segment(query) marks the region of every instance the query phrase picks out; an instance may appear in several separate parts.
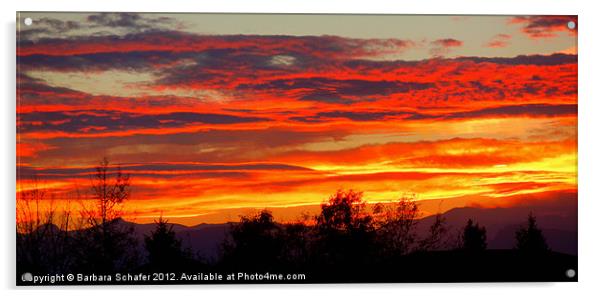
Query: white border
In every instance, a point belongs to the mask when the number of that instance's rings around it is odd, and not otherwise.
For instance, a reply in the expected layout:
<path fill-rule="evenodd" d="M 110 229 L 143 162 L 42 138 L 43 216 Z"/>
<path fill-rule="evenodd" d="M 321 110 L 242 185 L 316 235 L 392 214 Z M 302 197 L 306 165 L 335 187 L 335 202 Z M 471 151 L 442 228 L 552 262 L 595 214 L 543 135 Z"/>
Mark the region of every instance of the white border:
<path fill-rule="evenodd" d="M 3 231 L 0 248 L 2 260 L 0 264 L 0 286 L 7 296 L 40 296 L 81 297 L 83 290 L 87 297 L 104 297 L 108 295 L 143 295 L 147 297 L 163 297 L 167 295 L 223 296 L 232 297 L 262 296 L 287 297 L 329 296 L 372 297 L 385 295 L 394 297 L 409 296 L 464 297 L 470 296 L 493 297 L 590 297 L 600 293 L 602 243 L 600 225 L 602 194 L 600 181 L 602 145 L 600 138 L 602 97 L 599 71 L 602 67 L 600 57 L 602 50 L 600 44 L 601 12 L 598 1 L 562 0 L 423 0 L 419 1 L 355 0 L 252 0 L 206 1 L 174 0 L 170 1 L 148 0 L 97 1 L 65 0 L 24 0 L 18 1 L 2 1 L 2 30 L 3 34 L 1 84 L 4 91 L 0 121 L 1 128 L 0 180 L 2 192 L 1 226 Z M 579 283 L 478 284 L 397 284 L 250 286 L 204 286 L 100 287 L 88 288 L 76 287 L 23 289 L 14 287 L 14 229 L 15 159 L 15 11 L 133 11 L 156 12 L 255 12 L 278 13 L 346 13 L 449 14 L 579 14 L 579 242 Z"/>

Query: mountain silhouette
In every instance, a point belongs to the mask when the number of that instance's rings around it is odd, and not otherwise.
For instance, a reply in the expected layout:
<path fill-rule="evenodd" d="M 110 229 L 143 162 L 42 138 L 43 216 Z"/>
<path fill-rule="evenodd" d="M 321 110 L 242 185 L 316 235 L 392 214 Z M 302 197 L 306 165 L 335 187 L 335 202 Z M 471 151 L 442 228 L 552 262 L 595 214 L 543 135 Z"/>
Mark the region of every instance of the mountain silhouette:
<path fill-rule="evenodd" d="M 466 220 L 470 218 L 487 228 L 488 238 L 488 249 L 512 249 L 515 244 L 515 232 L 520 226 L 525 224 L 525 220 L 530 212 L 537 216 L 538 225 L 543 231 L 551 250 L 572 255 L 577 255 L 577 198 L 569 196 L 543 202 L 528 202 L 511 207 L 501 208 L 464 207 L 451 209 L 443 214 L 447 226 L 452 233 L 459 231 L 466 224 Z M 183 225 L 169 223 L 173 226 L 173 230 L 182 242 L 183 246 L 189 248 L 196 254 L 210 260 L 217 258 L 219 246 L 225 238 L 232 223 L 212 224 L 203 223 L 191 227 Z M 135 236 L 141 239 L 156 227 L 154 223 L 142 224 L 134 223 L 121 220 L 121 224 L 134 226 Z M 426 232 L 435 219 L 434 215 L 419 219 L 417 223 L 417 232 L 421 234 Z"/>

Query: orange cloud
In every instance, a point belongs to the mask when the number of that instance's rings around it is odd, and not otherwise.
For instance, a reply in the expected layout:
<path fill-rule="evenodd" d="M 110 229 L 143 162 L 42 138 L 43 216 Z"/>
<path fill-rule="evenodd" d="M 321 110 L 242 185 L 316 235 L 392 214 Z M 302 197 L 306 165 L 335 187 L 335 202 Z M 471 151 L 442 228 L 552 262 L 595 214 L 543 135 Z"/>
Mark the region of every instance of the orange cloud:
<path fill-rule="evenodd" d="M 86 190 L 96 162 L 106 155 L 132 177 L 132 199 L 127 203 L 128 217 L 152 218 L 162 212 L 176 222 L 209 218 L 226 222 L 233 211 L 267 207 L 291 210 L 317 205 L 339 188 L 363 190 L 369 202 L 386 202 L 411 192 L 423 201 L 450 200 L 454 206 L 511 197 L 576 190 L 577 122 L 577 55 L 569 54 L 533 55 L 510 57 L 478 57 L 436 58 L 417 61 L 384 60 L 388 54 L 398 54 L 416 46 L 412 41 L 396 39 L 357 39 L 329 36 L 202 35 L 178 32 L 146 31 L 121 35 L 20 40 L 17 51 L 19 60 L 17 122 L 18 192 L 36 187 L 32 177 L 42 180 L 53 195 L 62 200 L 73 197 L 80 201 L 90 197 Z M 517 18 L 512 21 L 523 26 L 523 32 L 537 39 L 562 33 L 560 18 Z M 116 93 L 111 82 L 96 82 L 107 77 L 109 71 L 127 72 L 131 78 L 143 73 L 146 81 L 124 84 L 130 93 Z M 439 56 L 464 46 L 464 41 L 448 38 L 434 41 L 431 46 Z M 511 36 L 499 34 L 486 45 L 490 47 L 505 47 Z M 50 79 L 53 75 L 90 77 L 76 83 Z"/>

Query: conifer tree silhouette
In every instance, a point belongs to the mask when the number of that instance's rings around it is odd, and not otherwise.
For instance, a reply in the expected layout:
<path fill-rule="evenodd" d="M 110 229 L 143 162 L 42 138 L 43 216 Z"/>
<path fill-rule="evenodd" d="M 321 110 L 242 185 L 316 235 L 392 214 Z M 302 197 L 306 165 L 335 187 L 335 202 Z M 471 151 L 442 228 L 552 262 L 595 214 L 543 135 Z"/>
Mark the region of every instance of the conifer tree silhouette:
<path fill-rule="evenodd" d="M 541 229 L 539 229 L 537 225 L 536 218 L 532 213 L 529 213 L 527 220 L 527 226 L 522 226 L 517 230 L 515 234 L 516 244 L 516 249 L 522 252 L 530 254 L 543 253 L 549 251 L 548 245 Z"/>
<path fill-rule="evenodd" d="M 176 234 L 173 230 L 173 225 L 168 225 L 168 221 L 160 217 L 158 221 L 155 221 L 156 226 L 154 231 L 151 231 L 151 234 L 144 237 L 145 247 L 148 253 L 148 261 L 149 267 L 153 270 L 170 270 L 182 267 L 186 254 L 186 252 L 182 250 L 182 245 L 181 240 L 177 238 Z"/>

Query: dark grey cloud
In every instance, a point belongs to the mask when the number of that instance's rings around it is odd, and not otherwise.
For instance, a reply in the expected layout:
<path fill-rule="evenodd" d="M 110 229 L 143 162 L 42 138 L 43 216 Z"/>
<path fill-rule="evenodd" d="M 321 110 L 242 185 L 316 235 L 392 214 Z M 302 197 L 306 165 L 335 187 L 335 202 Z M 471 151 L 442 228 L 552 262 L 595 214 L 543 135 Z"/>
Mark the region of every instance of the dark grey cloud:
<path fill-rule="evenodd" d="M 18 33 L 18 38 L 22 43 L 25 39 L 26 40 L 28 41 L 36 38 L 39 36 L 43 35 L 47 35 L 55 33 L 57 33 L 48 28 L 32 28 L 28 29 L 24 29 L 22 30 Z"/>
<path fill-rule="evenodd" d="M 177 112 L 162 114 L 139 114 L 115 111 L 71 111 L 67 112 L 38 112 L 22 113 L 18 115 L 19 127 L 19 132 L 24 133 L 40 131 L 83 132 L 103 131 L 101 132 L 123 131 L 132 129 L 161 128 L 178 127 L 195 124 L 231 124 L 270 121 L 268 118 L 235 116 L 234 115 L 186 112 Z"/>
<path fill-rule="evenodd" d="M 175 62 L 199 57 L 197 53 L 179 53 L 156 51 L 131 51 L 133 52 L 115 53 L 101 53 L 64 56 L 42 55 L 38 54 L 19 57 L 19 65 L 23 71 L 30 70 L 72 71 L 100 71 L 116 69 L 120 70 L 143 71 L 152 71 L 159 67 L 172 64 Z"/>
<path fill-rule="evenodd" d="M 22 42 L 29 42 L 34 41 L 39 44 L 43 44 L 54 39 L 59 40 L 71 40 L 75 41 L 84 39 L 88 37 L 74 35 L 74 31 L 82 29 L 91 30 L 98 30 L 88 35 L 92 37 L 99 35 L 106 36 L 110 29 L 117 29 L 126 34 L 149 32 L 150 31 L 163 31 L 178 24 L 175 19 L 163 16 L 154 16 L 151 14 L 142 15 L 137 13 L 114 13 L 102 12 L 88 15 L 85 22 L 69 20 L 62 20 L 48 17 L 38 18 L 34 18 L 31 26 L 21 28 L 19 32 L 19 40 Z"/>
<path fill-rule="evenodd" d="M 467 118 L 489 116 L 511 116 L 524 115 L 543 116 L 547 116 L 551 117 L 554 116 L 577 115 L 577 104 L 562 104 L 558 105 L 540 104 L 526 104 L 524 105 L 517 105 L 488 108 L 466 112 L 460 112 L 447 115 L 446 118 Z"/>
<path fill-rule="evenodd" d="M 272 80 L 266 83 L 254 84 L 239 84 L 236 89 L 243 90 L 273 92 L 277 94 L 292 92 L 299 95 L 298 99 L 331 103 L 339 103 L 352 102 L 358 100 L 369 100 L 373 96 L 384 96 L 401 93 L 407 93 L 414 90 L 422 90 L 435 87 L 433 83 L 406 82 L 394 81 L 345 80 L 344 80 L 339 80 L 321 77 L 313 78 L 287 79 Z"/>
<path fill-rule="evenodd" d="M 303 167 L 278 163 L 227 164 L 180 163 L 148 163 L 144 164 L 123 164 L 115 165 L 109 169 L 109 174 L 113 173 L 119 168 L 124 172 L 129 174 L 133 177 L 176 177 L 178 176 L 214 178 L 219 177 L 238 177 L 247 175 L 246 171 L 268 171 L 272 170 L 285 171 L 312 171 L 311 169 Z M 67 168 L 51 167 L 38 168 L 29 166 L 18 166 L 19 178 L 27 179 L 35 177 L 42 180 L 63 178 L 86 177 L 95 173 L 96 167 L 71 167 Z"/>
<path fill-rule="evenodd" d="M 510 58 L 500 57 L 462 57 L 453 59 L 459 61 L 470 61 L 478 63 L 482 63 L 484 62 L 508 65 L 540 65 L 547 66 L 569 64 L 577 63 L 577 56 L 570 54 L 559 54 L 545 55 L 521 55 L 514 57 Z"/>
<path fill-rule="evenodd" d="M 350 133 L 340 129 L 329 131 L 321 131 L 317 132 L 309 131 L 299 131 L 277 128 L 265 128 L 267 129 L 245 130 L 211 130 L 195 132 L 177 133 L 162 135 L 144 135 L 103 137 L 103 145 L 98 145 L 94 136 L 86 137 L 80 137 L 76 139 L 64 138 L 59 138 L 48 140 L 48 145 L 59 147 L 79 147 L 79 144 L 87 146 L 80 149 L 93 150 L 98 149 L 102 146 L 112 147 L 125 146 L 133 144 L 149 145 L 156 144 L 166 144 L 184 146 L 193 146 L 198 148 L 198 146 L 211 145 L 225 147 L 229 147 L 233 145 L 246 145 L 249 149 L 261 146 L 268 148 L 276 148 L 281 147 L 294 146 L 311 142 L 317 142 L 327 140 L 340 140 Z"/>
<path fill-rule="evenodd" d="M 33 160 L 67 160 L 79 163 L 96 164 L 101 157 L 106 156 L 115 162 L 123 161 L 144 163 L 150 160 L 155 161 L 186 162 L 192 161 L 213 163 L 238 162 L 251 162 L 266 157 L 272 152 L 281 152 L 294 149 L 307 143 L 340 140 L 353 132 L 345 131 L 340 129 L 323 131 L 298 131 L 281 128 L 267 128 L 250 130 L 221 130 L 213 129 L 194 132 L 186 132 L 166 134 L 135 134 L 131 135 L 103 137 L 101 141 L 93 135 L 77 138 L 59 137 L 43 141 L 51 148 L 40 152 Z M 26 162 L 28 158 L 24 157 L 22 161 Z"/>
<path fill-rule="evenodd" d="M 51 18 L 41 18 L 35 20 L 32 25 L 40 25 L 48 28 L 54 31 L 59 32 L 66 32 L 72 30 L 79 29 L 83 26 L 79 22 L 73 21 L 65 21 L 57 19 Z"/>
<path fill-rule="evenodd" d="M 90 26 L 95 27 L 122 28 L 128 29 L 131 32 L 142 32 L 148 30 L 158 30 L 163 25 L 172 25 L 176 24 L 175 20 L 172 18 L 161 16 L 143 15 L 136 13 L 125 12 L 115 13 L 104 12 L 87 16 L 87 20 Z"/>
<path fill-rule="evenodd" d="M 114 69 L 151 72 L 155 74 L 157 80 L 148 82 L 149 86 L 247 91 L 272 94 L 301 100 L 337 104 L 347 104 L 359 101 L 371 101 L 394 94 L 399 94 L 439 87 L 443 84 L 454 84 L 459 87 L 454 90 L 438 90 L 437 99 L 486 97 L 501 100 L 510 96 L 517 97 L 528 94 L 540 94 L 553 95 L 555 91 L 565 92 L 546 87 L 549 82 L 510 88 L 501 83 L 483 82 L 465 82 L 461 76 L 455 81 L 412 82 L 361 80 L 338 80 L 324 76 L 309 78 L 264 80 L 268 78 L 303 73 L 317 73 L 340 69 L 345 69 L 352 73 L 385 73 L 403 68 L 426 66 L 430 61 L 371 61 L 361 59 L 361 54 L 368 51 L 371 40 L 358 40 L 329 36 L 271 36 L 237 35 L 218 36 L 198 35 L 174 31 L 168 32 L 149 31 L 123 35 L 74 37 L 67 41 L 75 47 L 81 44 L 115 45 L 115 52 L 88 53 L 64 56 L 39 54 L 23 55 L 18 58 L 21 71 L 40 69 L 63 71 L 100 71 Z M 492 63 L 504 65 L 561 65 L 577 62 L 577 55 L 556 54 L 547 56 L 543 55 L 519 56 L 510 58 L 496 57 L 463 57 L 452 59 L 438 59 L 442 66 L 446 61 L 457 62 Z M 96 22 L 113 26 L 129 26 L 141 21 L 141 16 L 127 14 L 121 15 L 100 14 L 92 17 Z M 65 39 L 44 39 L 34 44 L 53 48 L 65 46 Z M 475 66 L 468 63 L 459 63 L 449 74 L 460 76 L 465 69 L 473 70 Z M 460 42 L 452 39 L 441 39 L 438 44 L 445 46 L 456 46 Z M 168 46 L 160 50 L 147 50 L 156 44 Z M 144 45 L 145 51 L 136 51 L 136 44 Z M 21 46 L 30 47 L 32 42 L 24 41 Z M 126 50 L 118 48 L 123 44 L 127 44 Z"/>
<path fill-rule="evenodd" d="M 168 32 L 149 31 L 123 35 L 72 37 L 67 41 L 59 39 L 45 39 L 34 43 L 25 40 L 22 45 L 27 47 L 35 44 L 51 48 L 64 47 L 66 43 L 74 47 L 90 44 L 101 45 L 104 50 L 98 53 L 88 53 L 69 55 L 28 54 L 19 56 L 19 68 L 22 73 L 31 70 L 77 71 L 99 71 L 115 69 L 151 72 L 156 79 L 147 83 L 149 87 L 184 88 L 229 91 L 230 95 L 239 99 L 243 96 L 256 97 L 264 95 L 331 104 L 348 104 L 373 101 L 395 95 L 415 95 L 423 100 L 501 100 L 532 95 L 541 96 L 576 95 L 576 87 L 562 90 L 554 86 L 555 82 L 539 80 L 534 75 L 533 80 L 520 82 L 521 86 L 499 81 L 468 81 L 470 76 L 463 76 L 464 72 L 474 72 L 478 70 L 478 63 L 493 63 L 501 65 L 556 65 L 575 64 L 578 56 L 565 54 L 520 56 L 510 58 L 496 57 L 463 57 L 452 59 L 438 59 L 436 64 L 432 60 L 416 61 L 371 61 L 360 58 L 372 41 L 348 39 L 330 36 L 269 36 L 239 35 L 217 36 L 199 35 L 174 31 Z M 379 74 L 411 72 L 413 67 L 419 68 L 418 73 L 441 70 L 448 63 L 455 66 L 444 75 L 426 82 L 418 78 L 410 78 L 406 81 L 378 80 Z M 55 98 L 44 98 L 49 93 L 31 92 L 22 84 L 20 92 L 33 102 L 63 100 L 75 103 L 82 100 L 73 92 L 66 92 L 73 97 L 66 97 L 58 92 L 51 95 Z M 101 15 L 94 17 L 97 22 L 117 26 L 126 26 L 140 21 L 141 17 L 130 15 Z M 339 70 L 344 70 L 357 75 L 369 74 L 372 80 L 354 79 L 338 79 L 332 74 Z M 285 79 L 280 78 L 303 73 L 316 75 L 312 77 Z M 458 44 L 456 40 L 444 39 L 439 42 L 443 45 Z M 106 52 L 107 45 L 114 45 L 115 52 Z M 154 45 L 166 45 L 160 50 L 151 50 Z M 416 95 L 413 91 L 425 91 L 433 90 Z"/>
<path fill-rule="evenodd" d="M 525 116 L 542 117 L 550 117 L 572 115 L 577 115 L 577 104 L 561 104 L 557 105 L 545 104 L 526 104 L 524 105 L 515 105 L 487 108 L 464 112 L 460 112 L 438 115 L 416 114 L 407 118 L 407 120 L 436 119 L 463 119 L 468 118 L 491 117 Z"/>
<path fill-rule="evenodd" d="M 19 32 L 19 40 L 29 40 L 34 39 L 40 36 L 58 36 L 74 30 L 82 28 L 82 24 L 78 22 L 74 21 L 66 21 L 52 18 L 44 17 L 45 18 L 33 19 L 31 27 L 21 27 L 21 30 Z"/>
<path fill-rule="evenodd" d="M 527 104 L 523 105 L 515 105 L 487 108 L 470 111 L 449 113 L 431 114 L 417 112 L 395 111 L 336 111 L 322 112 L 309 116 L 298 116 L 289 118 L 289 120 L 310 123 L 316 123 L 328 121 L 338 118 L 344 118 L 350 120 L 359 122 L 366 121 L 380 121 L 388 119 L 407 120 L 442 119 L 465 119 L 485 117 L 531 116 L 536 117 L 551 117 L 577 114 L 577 104 L 571 104 L 549 105 L 547 104 Z"/>
<path fill-rule="evenodd" d="M 361 122 L 364 121 L 376 121 L 383 120 L 390 117 L 406 117 L 414 115 L 414 113 L 394 111 L 376 111 L 372 112 L 368 111 L 363 112 L 339 111 L 332 111 L 328 112 L 321 112 L 311 116 L 295 117 L 291 117 L 290 120 L 303 122 L 310 123 L 315 123 L 338 118 L 344 118 L 349 120 Z"/>
<path fill-rule="evenodd" d="M 526 34 L 533 38 L 547 38 L 556 36 L 556 33 L 562 31 L 567 31 L 573 34 L 577 33 L 578 27 L 577 16 L 571 15 L 540 15 L 538 16 L 516 16 L 511 18 L 511 23 L 522 23 L 523 25 L 522 31 Z M 568 22 L 573 21 L 575 26 L 573 29 L 568 28 Z"/>
<path fill-rule="evenodd" d="M 394 49 L 402 50 L 407 47 L 411 46 L 411 42 L 400 40 L 354 39 L 332 36 L 226 35 L 202 35 L 157 29 L 152 27 L 164 22 L 163 17 L 156 21 L 150 17 L 145 17 L 135 14 L 99 14 L 89 16 L 95 26 L 104 26 L 108 28 L 137 28 L 131 32 L 123 34 L 75 36 L 56 38 L 44 38 L 34 41 L 23 39 L 18 40 L 18 48 L 33 49 L 28 55 L 37 55 L 35 59 L 25 60 L 34 67 L 44 68 L 56 66 L 60 69 L 72 69 L 78 61 L 84 60 L 87 65 L 98 63 L 97 68 L 111 67 L 105 60 L 124 61 L 133 59 L 147 62 L 152 65 L 156 62 L 151 57 L 168 58 L 175 62 L 180 59 L 193 59 L 196 64 L 174 68 L 173 78 L 167 75 L 166 84 L 171 80 L 177 82 L 183 81 L 185 77 L 201 72 L 205 69 L 231 69 L 235 66 L 239 72 L 252 74 L 253 70 L 302 70 L 308 67 L 329 64 L 333 59 L 343 61 L 378 54 L 382 51 Z M 59 61 L 58 57 L 42 58 L 55 48 L 77 48 L 84 47 L 72 60 Z M 143 53 L 137 49 L 136 44 L 152 53 Z M 120 63 L 114 63 L 112 67 L 118 68 L 122 67 Z M 186 76 L 176 77 L 179 72 L 184 72 Z M 101 51 L 90 49 L 103 46 Z M 64 56 L 59 53 L 47 56 Z M 128 56 L 127 52 L 139 52 Z"/>
<path fill-rule="evenodd" d="M 112 13 L 102 12 L 102 13 L 90 15 L 87 17 L 87 21 L 95 24 L 99 26 L 112 27 L 133 27 L 139 25 L 142 18 L 139 14 L 133 13 Z"/>

